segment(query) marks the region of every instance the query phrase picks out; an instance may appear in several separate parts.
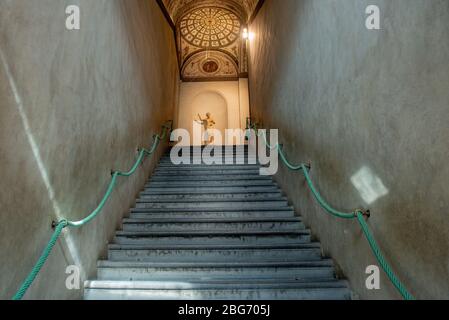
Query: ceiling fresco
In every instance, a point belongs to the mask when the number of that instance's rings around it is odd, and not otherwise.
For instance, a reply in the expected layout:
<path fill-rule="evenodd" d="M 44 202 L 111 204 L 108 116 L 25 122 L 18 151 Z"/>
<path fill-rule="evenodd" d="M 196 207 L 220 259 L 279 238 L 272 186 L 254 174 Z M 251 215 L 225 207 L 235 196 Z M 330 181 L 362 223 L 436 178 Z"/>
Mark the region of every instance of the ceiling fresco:
<path fill-rule="evenodd" d="M 182 71 L 183 79 L 185 81 L 200 81 L 203 79 L 219 80 L 225 78 L 239 78 L 238 66 L 234 60 L 228 55 L 216 51 L 212 51 L 205 55 L 203 52 L 199 52 L 190 57 L 184 64 Z"/>
<path fill-rule="evenodd" d="M 238 17 L 232 12 L 222 9 L 206 7 L 204 8 L 197 9 L 185 15 L 180 21 L 179 27 L 182 38 L 191 45 L 206 48 L 220 48 L 228 46 L 234 42 L 240 37 L 241 23 Z"/>
<path fill-rule="evenodd" d="M 256 8 L 259 0 L 162 0 L 162 1 L 173 21 L 175 24 L 181 15 L 183 15 L 187 11 L 195 7 L 210 6 L 215 7 L 213 6 L 227 7 L 239 12 L 242 17 L 242 21 L 247 22 Z"/>
<path fill-rule="evenodd" d="M 182 81 L 203 81 L 228 80 L 247 76 L 247 65 L 246 60 L 247 40 L 242 37 L 243 30 L 258 4 L 259 0 L 162 0 L 176 28 L 177 43 Z"/>

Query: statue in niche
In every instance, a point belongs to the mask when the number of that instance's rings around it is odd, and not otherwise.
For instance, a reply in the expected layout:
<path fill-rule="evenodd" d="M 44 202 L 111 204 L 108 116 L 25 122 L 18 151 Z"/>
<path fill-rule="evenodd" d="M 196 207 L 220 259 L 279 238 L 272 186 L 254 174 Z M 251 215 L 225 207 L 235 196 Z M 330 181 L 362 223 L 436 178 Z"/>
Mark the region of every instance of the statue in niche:
<path fill-rule="evenodd" d="M 213 144 L 214 140 L 213 130 L 215 127 L 216 123 L 213 119 L 211 115 L 211 113 L 207 113 L 205 118 L 203 119 L 199 113 L 198 116 L 199 121 L 195 120 L 199 124 L 203 125 L 205 132 L 204 137 L 204 141 L 206 145 Z"/>

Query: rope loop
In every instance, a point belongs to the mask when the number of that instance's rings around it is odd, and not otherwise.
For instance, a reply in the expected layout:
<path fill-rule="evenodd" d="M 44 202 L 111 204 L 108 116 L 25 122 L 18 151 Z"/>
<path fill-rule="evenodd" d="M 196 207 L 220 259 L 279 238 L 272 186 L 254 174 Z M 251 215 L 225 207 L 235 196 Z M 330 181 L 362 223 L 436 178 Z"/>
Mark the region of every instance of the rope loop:
<path fill-rule="evenodd" d="M 55 230 L 58 226 L 63 225 L 63 229 L 67 227 L 69 224 L 67 220 L 65 219 L 63 219 L 59 221 L 52 221 L 52 229 Z"/>
<path fill-rule="evenodd" d="M 360 214 L 364 217 L 366 218 L 364 219 L 369 219 L 371 216 L 371 211 L 368 209 L 364 210 L 366 209 L 356 209 L 354 212 L 355 217 L 356 217 Z"/>

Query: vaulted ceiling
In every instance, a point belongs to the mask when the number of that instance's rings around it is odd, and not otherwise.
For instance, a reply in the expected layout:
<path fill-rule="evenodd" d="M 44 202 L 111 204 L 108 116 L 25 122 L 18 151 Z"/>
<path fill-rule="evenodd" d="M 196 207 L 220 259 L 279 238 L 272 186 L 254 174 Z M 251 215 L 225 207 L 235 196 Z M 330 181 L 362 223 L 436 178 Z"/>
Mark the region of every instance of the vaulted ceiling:
<path fill-rule="evenodd" d="M 222 6 L 227 7 L 241 14 L 244 21 L 248 23 L 248 20 L 252 15 L 257 6 L 259 0 L 162 0 L 165 6 L 173 21 L 176 23 L 180 16 L 187 11 L 191 9 L 196 7 L 211 6 Z"/>
<path fill-rule="evenodd" d="M 207 81 L 230 80 L 245 77 L 247 73 L 246 40 L 242 38 L 242 33 L 257 7 L 259 0 L 162 0 L 165 7 L 176 28 L 176 36 L 182 81 Z"/>

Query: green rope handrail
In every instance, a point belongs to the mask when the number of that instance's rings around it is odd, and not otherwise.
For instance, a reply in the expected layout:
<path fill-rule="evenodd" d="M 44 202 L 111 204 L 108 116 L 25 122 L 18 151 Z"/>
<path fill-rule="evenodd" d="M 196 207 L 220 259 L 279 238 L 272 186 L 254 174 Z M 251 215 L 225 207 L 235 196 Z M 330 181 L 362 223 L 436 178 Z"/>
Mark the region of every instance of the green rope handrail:
<path fill-rule="evenodd" d="M 336 217 L 346 219 L 357 219 L 358 222 L 366 238 L 375 257 L 391 282 L 405 300 L 415 300 L 414 296 L 409 292 L 395 274 L 383 255 L 368 226 L 365 220 L 365 216 L 369 216 L 369 211 L 366 211 L 358 209 L 350 213 L 338 211 L 325 201 L 313 183 L 309 173 L 310 166 L 303 164 L 295 165 L 289 162 L 280 144 L 273 146 L 268 143 L 265 130 L 259 131 L 257 124 L 252 124 L 248 120 L 248 129 L 255 131 L 256 137 L 262 138 L 267 147 L 272 150 L 277 150 L 282 161 L 290 170 L 297 171 L 302 171 L 306 180 L 307 184 L 316 200 L 323 209 L 330 214 Z"/>
<path fill-rule="evenodd" d="M 165 124 L 162 128 L 162 133 L 153 136 L 154 139 L 152 147 L 148 150 L 143 148 L 139 150 L 139 155 L 133 167 L 127 172 L 122 172 L 118 171 L 112 172 L 112 179 L 103 198 L 95 210 L 85 218 L 79 221 L 74 221 L 62 220 L 53 224 L 55 229 L 55 230 L 50 240 L 35 265 L 21 286 L 12 299 L 15 300 L 21 300 L 38 275 L 48 258 L 63 230 L 67 227 L 79 228 L 85 225 L 94 219 L 99 215 L 110 198 L 116 186 L 118 177 L 128 177 L 132 176 L 143 162 L 146 156 L 152 155 L 158 147 L 161 141 L 167 137 L 167 133 L 172 129 L 172 125 Z"/>

